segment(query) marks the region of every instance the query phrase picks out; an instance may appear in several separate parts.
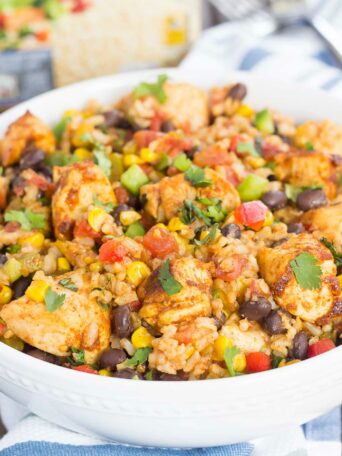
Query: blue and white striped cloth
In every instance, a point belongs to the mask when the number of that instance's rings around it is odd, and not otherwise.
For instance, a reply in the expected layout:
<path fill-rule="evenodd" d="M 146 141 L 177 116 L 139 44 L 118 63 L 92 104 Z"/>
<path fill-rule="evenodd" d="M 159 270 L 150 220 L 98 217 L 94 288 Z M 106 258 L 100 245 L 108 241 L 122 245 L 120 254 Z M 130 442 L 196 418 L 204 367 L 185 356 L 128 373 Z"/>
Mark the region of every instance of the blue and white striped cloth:
<path fill-rule="evenodd" d="M 0 395 L 0 409 L 3 420 L 9 431 L 0 441 L 0 456 L 143 456 L 147 455 L 164 456 L 172 454 L 178 456 L 341 456 L 341 408 L 336 409 L 330 413 L 301 427 L 287 428 L 275 434 L 249 442 L 222 447 L 179 451 L 127 447 L 99 440 L 63 429 L 32 415 L 5 397 Z M 281 34 L 256 41 L 255 37 L 249 35 L 247 29 L 235 24 L 224 24 L 207 30 L 182 63 L 182 68 L 201 69 L 205 68 L 219 71 L 240 70 L 252 71 L 258 74 L 267 75 L 331 91 L 342 98 L 342 72 L 335 66 L 333 58 L 310 29 L 301 26 L 295 27 Z"/>

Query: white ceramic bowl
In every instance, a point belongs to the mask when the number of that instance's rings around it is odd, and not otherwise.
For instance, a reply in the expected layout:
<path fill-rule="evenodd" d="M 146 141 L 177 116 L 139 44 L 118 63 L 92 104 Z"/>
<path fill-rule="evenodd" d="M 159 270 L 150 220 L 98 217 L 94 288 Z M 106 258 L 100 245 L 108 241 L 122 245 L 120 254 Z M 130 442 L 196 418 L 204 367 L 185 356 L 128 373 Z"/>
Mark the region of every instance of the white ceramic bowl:
<path fill-rule="evenodd" d="M 342 347 L 301 363 L 262 373 L 226 379 L 191 382 L 159 382 L 137 381 L 103 377 L 86 374 L 42 362 L 0 343 L 0 369 L 1 391 L 25 406 L 41 417 L 70 429 L 130 444 L 170 447 L 200 447 L 220 445 L 246 440 L 269 433 L 280 427 L 306 422 L 336 406 L 342 402 Z M 179 70 L 165 70 L 173 80 L 192 82 L 206 88 L 216 84 L 223 84 L 227 81 L 245 81 L 249 90 L 248 100 L 259 109 L 269 105 L 285 113 L 293 115 L 299 120 L 307 118 L 329 118 L 340 123 L 342 118 L 342 103 L 320 92 L 283 84 L 246 74 L 236 73 L 225 75 L 183 72 Z M 0 116 L 0 138 L 9 123 L 23 113 L 27 109 L 51 123 L 56 122 L 65 109 L 81 107 L 87 99 L 94 98 L 107 103 L 112 101 L 143 80 L 152 79 L 163 70 L 124 74 L 87 81 L 47 93 L 20 105 Z"/>

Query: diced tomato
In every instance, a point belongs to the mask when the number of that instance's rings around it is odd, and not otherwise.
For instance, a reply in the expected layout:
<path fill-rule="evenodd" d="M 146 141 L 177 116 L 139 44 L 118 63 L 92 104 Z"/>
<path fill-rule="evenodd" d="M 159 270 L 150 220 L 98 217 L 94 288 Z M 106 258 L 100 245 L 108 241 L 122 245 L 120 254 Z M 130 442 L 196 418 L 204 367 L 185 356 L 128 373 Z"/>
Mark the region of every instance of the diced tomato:
<path fill-rule="evenodd" d="M 7 328 L 5 323 L 0 322 L 0 337 L 6 332 L 6 328 Z"/>
<path fill-rule="evenodd" d="M 82 220 L 76 224 L 73 231 L 74 238 L 79 237 L 86 237 L 94 239 L 98 239 L 101 235 L 102 234 L 98 233 L 92 229 L 86 220 Z"/>
<path fill-rule="evenodd" d="M 52 183 L 51 183 L 44 177 L 38 174 L 33 171 L 32 173 L 32 177 L 29 178 L 28 181 L 31 184 L 37 186 L 40 190 L 45 191 L 52 191 L 54 187 Z"/>
<path fill-rule="evenodd" d="M 120 262 L 123 260 L 124 256 L 128 254 L 127 248 L 120 243 L 120 241 L 113 239 L 111 239 L 102 244 L 99 250 L 99 257 L 100 261 L 105 262 L 113 263 L 114 262 Z"/>
<path fill-rule="evenodd" d="M 195 330 L 195 325 L 192 323 L 190 323 L 190 324 L 178 330 L 174 337 L 181 343 L 188 344 L 192 341 L 192 336 Z"/>
<path fill-rule="evenodd" d="M 49 37 L 49 31 L 47 30 L 39 30 L 41 31 L 37 31 L 34 36 L 35 36 L 36 39 L 41 42 L 45 42 L 48 41 Z"/>
<path fill-rule="evenodd" d="M 161 112 L 159 110 L 159 112 L 157 111 L 151 121 L 150 128 L 150 130 L 155 131 L 160 131 L 162 123 L 164 120 L 165 119 L 165 115 Z"/>
<path fill-rule="evenodd" d="M 98 371 L 97 371 L 90 366 L 85 364 L 83 365 L 81 365 L 73 367 L 73 370 L 77 370 L 78 371 L 87 373 L 92 374 L 98 375 Z"/>
<path fill-rule="evenodd" d="M 329 338 L 325 338 L 318 341 L 314 343 L 308 347 L 307 357 L 310 358 L 319 355 L 332 349 L 336 347 L 335 346 L 334 342 L 330 339 Z"/>
<path fill-rule="evenodd" d="M 142 306 L 142 304 L 138 299 L 127 304 L 128 307 L 130 311 L 137 312 Z"/>
<path fill-rule="evenodd" d="M 230 166 L 224 166 L 226 177 L 227 180 L 235 186 L 235 187 L 239 185 L 240 181 Z"/>
<path fill-rule="evenodd" d="M 168 155 L 169 157 L 174 158 L 182 152 L 189 151 L 193 146 L 193 141 L 189 138 L 184 138 L 176 136 L 172 134 L 168 134 L 158 141 L 158 143 L 156 146 L 156 153 L 161 154 L 163 153 Z"/>
<path fill-rule="evenodd" d="M 134 140 L 136 143 L 139 149 L 144 147 L 148 147 L 149 144 L 160 136 L 160 133 L 159 133 L 155 131 L 147 130 L 143 130 L 136 132 L 133 136 Z"/>
<path fill-rule="evenodd" d="M 20 223 L 19 222 L 11 221 L 5 225 L 4 230 L 5 232 L 10 233 L 14 232 L 20 229 L 21 227 Z"/>
<path fill-rule="evenodd" d="M 232 266 L 231 270 L 227 271 L 223 269 L 218 266 L 215 271 L 215 275 L 216 277 L 229 282 L 234 280 L 238 278 L 241 274 L 245 268 L 247 264 L 247 259 L 237 254 L 233 254 L 231 257 Z"/>
<path fill-rule="evenodd" d="M 164 258 L 168 255 L 174 252 L 178 252 L 178 245 L 173 235 L 165 228 L 156 225 L 149 230 L 145 235 L 143 239 L 143 246 L 151 252 L 152 256 L 160 258 Z"/>
<path fill-rule="evenodd" d="M 129 194 L 127 190 L 120 186 L 120 187 L 115 188 L 114 192 L 117 200 L 118 204 L 124 204 L 128 202 L 129 200 Z"/>
<path fill-rule="evenodd" d="M 226 150 L 216 146 L 217 145 L 213 145 L 196 153 L 194 157 L 194 163 L 201 167 L 209 166 L 222 165 L 230 164 L 231 160 Z"/>
<path fill-rule="evenodd" d="M 270 369 L 271 367 L 271 360 L 270 356 L 262 352 L 254 352 L 246 355 L 247 369 L 248 372 L 252 373 L 265 371 Z"/>
<path fill-rule="evenodd" d="M 167 176 L 173 176 L 180 173 L 179 172 L 174 166 L 169 166 L 167 169 L 167 173 L 166 171 Z"/>
<path fill-rule="evenodd" d="M 260 201 L 253 201 L 247 202 L 242 204 L 235 209 L 234 215 L 236 222 L 253 229 L 253 230 L 258 231 L 262 227 L 265 220 L 267 211 L 267 207 Z"/>
<path fill-rule="evenodd" d="M 237 146 L 239 142 L 242 142 L 241 137 L 240 135 L 235 135 L 230 138 L 230 144 L 228 149 L 232 152 L 236 152 L 237 150 Z"/>
<path fill-rule="evenodd" d="M 271 160 L 280 152 L 279 147 L 278 145 L 272 144 L 265 142 L 262 145 L 261 150 L 262 148 L 262 156 L 267 160 Z"/>
<path fill-rule="evenodd" d="M 91 2 L 88 0 L 74 0 L 74 3 L 72 8 L 72 12 L 75 13 L 79 13 L 84 11 L 90 7 L 91 6 Z"/>

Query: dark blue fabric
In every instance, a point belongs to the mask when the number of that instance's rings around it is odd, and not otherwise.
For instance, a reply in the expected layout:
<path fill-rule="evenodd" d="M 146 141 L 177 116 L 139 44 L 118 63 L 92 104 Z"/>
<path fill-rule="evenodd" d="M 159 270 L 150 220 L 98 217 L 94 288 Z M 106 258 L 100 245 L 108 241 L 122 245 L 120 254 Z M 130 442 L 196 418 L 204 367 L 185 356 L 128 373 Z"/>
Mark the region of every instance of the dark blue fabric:
<path fill-rule="evenodd" d="M 257 48 L 253 48 L 249 51 L 247 53 L 241 62 L 238 69 L 243 71 L 247 71 L 250 70 L 259 63 L 263 59 L 272 54 L 267 50 L 261 48 L 255 47 Z"/>
<path fill-rule="evenodd" d="M 222 447 L 182 450 L 159 449 L 141 448 L 128 447 L 116 445 L 77 446 L 53 443 L 45 442 L 28 442 L 15 445 L 1 451 L 1 456 L 113 456 L 165 456 L 169 455 L 180 456 L 251 456 L 254 447 L 248 443 L 236 444 Z"/>

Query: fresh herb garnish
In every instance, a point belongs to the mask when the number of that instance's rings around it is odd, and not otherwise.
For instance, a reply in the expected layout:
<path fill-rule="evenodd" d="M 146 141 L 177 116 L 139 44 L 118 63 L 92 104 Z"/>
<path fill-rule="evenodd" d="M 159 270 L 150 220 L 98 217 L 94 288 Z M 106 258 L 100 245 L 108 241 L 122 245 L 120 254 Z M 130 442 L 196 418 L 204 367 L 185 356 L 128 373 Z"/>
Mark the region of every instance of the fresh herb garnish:
<path fill-rule="evenodd" d="M 79 160 L 76 155 L 71 155 L 66 153 L 62 151 L 57 151 L 47 155 L 44 160 L 45 163 L 50 166 L 67 166 L 74 163 L 78 162 Z"/>
<path fill-rule="evenodd" d="M 194 243 L 199 246 L 206 245 L 210 244 L 215 238 L 217 230 L 218 224 L 214 224 L 210 229 L 208 234 L 201 240 L 194 240 Z"/>
<path fill-rule="evenodd" d="M 64 303 L 64 302 L 66 295 L 64 294 L 59 294 L 53 291 L 51 287 L 52 286 L 49 286 L 45 294 L 45 295 L 44 299 L 46 308 L 48 312 L 53 312 L 60 308 Z"/>
<path fill-rule="evenodd" d="M 144 347 L 146 348 L 141 348 L 137 349 L 132 358 L 127 361 L 127 365 L 131 367 L 135 366 L 140 365 L 146 362 L 148 359 L 149 354 L 152 352 L 152 349 L 148 347 Z"/>
<path fill-rule="evenodd" d="M 253 143 L 244 143 L 242 142 L 237 144 L 237 148 L 236 149 L 238 153 L 246 153 L 252 156 L 256 157 L 260 157 L 260 155 L 257 151 Z"/>
<path fill-rule="evenodd" d="M 234 368 L 234 359 L 236 355 L 240 353 L 240 349 L 235 346 L 233 346 L 225 349 L 224 354 L 224 359 L 230 376 L 234 376 L 238 375 Z"/>
<path fill-rule="evenodd" d="M 316 289 L 320 288 L 321 282 L 322 270 L 318 263 L 317 258 L 311 254 L 307 252 L 303 252 L 295 257 L 291 262 L 290 260 L 290 266 L 295 276 L 297 282 L 301 287 L 303 289 Z"/>
<path fill-rule="evenodd" d="M 305 144 L 305 149 L 308 151 L 314 151 L 314 144 L 313 146 L 312 142 L 308 141 Z"/>
<path fill-rule="evenodd" d="M 73 361 L 77 364 L 81 365 L 84 364 L 85 364 L 85 354 L 84 350 L 80 350 L 76 348 L 71 348 Z"/>
<path fill-rule="evenodd" d="M 110 179 L 111 175 L 112 164 L 110 160 L 107 156 L 104 151 L 96 147 L 93 153 L 95 159 L 95 163 L 99 166 L 105 175 Z"/>
<path fill-rule="evenodd" d="M 272 354 L 271 366 L 272 368 L 276 368 L 280 365 L 278 364 L 285 358 Z"/>
<path fill-rule="evenodd" d="M 205 178 L 205 173 L 203 169 L 195 165 L 191 165 L 187 170 L 184 175 L 187 180 L 191 182 L 191 184 L 195 187 L 206 187 L 212 185 L 212 181 L 209 179 Z"/>
<path fill-rule="evenodd" d="M 46 219 L 44 214 L 32 212 L 30 209 L 27 208 L 23 210 L 11 210 L 6 212 L 4 216 L 5 223 L 12 221 L 20 223 L 22 230 L 29 231 L 33 229 L 44 229 L 46 226 Z"/>
<path fill-rule="evenodd" d="M 187 157 L 185 153 L 181 153 L 174 159 L 172 165 L 178 170 L 184 172 L 188 170 L 192 163 L 190 159 L 188 158 Z"/>
<path fill-rule="evenodd" d="M 53 129 L 53 132 L 58 142 L 61 141 L 62 138 L 65 130 L 67 126 L 71 121 L 73 119 L 69 116 L 66 116 L 61 119 L 59 123 L 57 123 Z"/>
<path fill-rule="evenodd" d="M 320 240 L 330 251 L 334 259 L 335 263 L 337 267 L 342 267 L 342 252 L 338 252 L 335 246 L 327 239 L 323 237 Z"/>
<path fill-rule="evenodd" d="M 160 268 L 158 278 L 161 285 L 165 292 L 170 296 L 179 293 L 182 289 L 183 288 L 181 284 L 176 280 L 175 279 L 171 273 L 170 268 L 170 261 L 168 258 L 162 265 Z"/>
<path fill-rule="evenodd" d="M 97 207 L 99 207 L 106 211 L 108 213 L 112 212 L 114 208 L 114 204 L 110 202 L 106 203 L 104 203 L 98 199 L 96 195 L 94 193 L 93 198 L 93 204 Z"/>
<path fill-rule="evenodd" d="M 4 171 L 4 169 L 1 165 L 0 167 L 0 176 L 2 176 Z"/>
<path fill-rule="evenodd" d="M 22 247 L 18 244 L 13 244 L 15 245 L 10 245 L 6 247 L 6 251 L 11 254 L 14 254 L 20 252 L 21 248 Z"/>
<path fill-rule="evenodd" d="M 76 285 L 72 280 L 71 278 L 63 278 L 65 279 L 61 279 L 58 283 L 65 288 L 75 292 L 78 291 L 78 287 Z"/>
<path fill-rule="evenodd" d="M 285 187 L 285 193 L 288 199 L 292 201 L 292 202 L 296 202 L 298 195 L 303 192 L 307 190 L 313 190 L 320 189 L 323 187 L 319 185 L 312 185 L 299 187 L 288 184 L 286 184 Z"/>
<path fill-rule="evenodd" d="M 188 225 L 195 221 L 196 217 L 202 220 L 207 226 L 211 226 L 211 219 L 204 214 L 202 210 L 189 200 L 185 200 L 184 203 L 183 208 L 181 208 L 181 214 L 180 218 L 182 222 Z"/>
<path fill-rule="evenodd" d="M 157 169 L 160 171 L 164 171 L 169 165 L 169 158 L 167 154 L 165 153 L 164 152 L 161 156 L 159 161 L 157 165 Z"/>
<path fill-rule="evenodd" d="M 141 82 L 134 90 L 134 94 L 135 98 L 138 98 L 150 95 L 153 96 L 162 104 L 167 100 L 167 97 L 164 90 L 164 84 L 168 78 L 166 74 L 161 74 L 163 75 L 159 75 L 157 81 L 154 83 Z"/>

